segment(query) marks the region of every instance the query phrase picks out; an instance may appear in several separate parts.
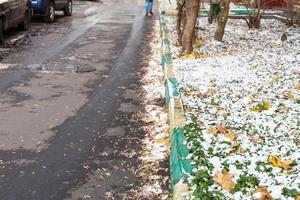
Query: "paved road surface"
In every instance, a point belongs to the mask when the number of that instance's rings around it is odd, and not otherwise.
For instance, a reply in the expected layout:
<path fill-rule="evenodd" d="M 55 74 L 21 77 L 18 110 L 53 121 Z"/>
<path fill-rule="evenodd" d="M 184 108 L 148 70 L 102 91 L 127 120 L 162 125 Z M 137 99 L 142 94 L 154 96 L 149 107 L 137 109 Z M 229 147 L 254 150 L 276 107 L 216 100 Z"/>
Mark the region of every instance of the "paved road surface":
<path fill-rule="evenodd" d="M 47 25 L 37 19 L 29 33 L 20 33 L 13 30 L 7 36 L 7 41 L 25 34 L 23 38 L 13 44 L 7 43 L 8 50 L 2 51 L 0 68 L 9 68 L 0 70 L 0 200 L 51 200 L 74 199 L 133 199 L 134 190 L 140 183 L 135 174 L 137 166 L 137 155 L 139 151 L 139 140 L 145 134 L 139 129 L 140 121 L 133 116 L 143 109 L 140 105 L 141 99 L 136 94 L 139 87 L 139 71 L 140 63 L 143 58 L 141 54 L 143 39 L 150 30 L 152 20 L 144 18 L 141 2 L 137 0 L 114 0 L 101 2 L 75 2 L 74 16 L 67 18 L 59 17 L 56 23 Z M 66 69 L 71 69 L 75 67 L 89 68 L 93 67 L 97 71 L 88 73 L 60 73 Z"/>

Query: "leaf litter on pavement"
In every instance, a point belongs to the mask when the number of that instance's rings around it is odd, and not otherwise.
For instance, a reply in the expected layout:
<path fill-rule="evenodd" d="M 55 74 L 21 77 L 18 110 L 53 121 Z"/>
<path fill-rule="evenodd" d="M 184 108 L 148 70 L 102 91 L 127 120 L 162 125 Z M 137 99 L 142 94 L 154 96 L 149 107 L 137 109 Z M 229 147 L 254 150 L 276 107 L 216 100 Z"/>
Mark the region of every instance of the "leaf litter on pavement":
<path fill-rule="evenodd" d="M 159 33 L 159 22 L 155 21 L 154 30 L 150 40 L 150 56 L 145 60 L 146 64 L 142 80 L 143 89 L 142 94 L 144 98 L 144 113 L 137 113 L 137 117 L 141 119 L 145 124 L 143 128 L 146 133 L 147 133 L 145 137 L 142 141 L 142 152 L 139 158 L 142 161 L 137 174 L 144 182 L 137 195 L 137 199 L 169 199 L 169 176 L 168 167 L 164 165 L 168 163 L 169 145 L 169 136 L 168 132 L 169 128 L 167 124 L 168 116 L 161 102 L 163 102 L 164 94 L 163 73 L 160 64 L 160 50 L 159 36 L 155 33 Z"/>

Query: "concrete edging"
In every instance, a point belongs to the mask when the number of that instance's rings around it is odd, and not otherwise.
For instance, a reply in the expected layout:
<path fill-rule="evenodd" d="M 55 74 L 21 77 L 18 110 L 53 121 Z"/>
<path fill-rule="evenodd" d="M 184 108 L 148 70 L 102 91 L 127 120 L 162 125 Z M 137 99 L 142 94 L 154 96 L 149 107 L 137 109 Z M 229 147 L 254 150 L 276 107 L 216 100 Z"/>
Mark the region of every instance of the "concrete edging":
<path fill-rule="evenodd" d="M 185 137 L 183 133 L 186 120 L 184 113 L 183 102 L 180 93 L 178 89 L 178 84 L 176 79 L 174 73 L 172 62 L 172 58 L 170 48 L 169 31 L 166 25 L 164 11 L 160 16 L 160 27 L 161 49 L 161 60 L 162 70 L 164 75 L 165 89 L 165 96 L 166 108 L 168 108 L 170 141 L 171 141 L 170 169 L 172 188 L 172 200 L 182 200 L 186 199 L 188 192 L 188 186 L 184 183 L 184 179 L 189 175 L 193 168 L 189 160 L 186 159 L 186 157 L 189 152 L 188 148 L 184 144 Z"/>

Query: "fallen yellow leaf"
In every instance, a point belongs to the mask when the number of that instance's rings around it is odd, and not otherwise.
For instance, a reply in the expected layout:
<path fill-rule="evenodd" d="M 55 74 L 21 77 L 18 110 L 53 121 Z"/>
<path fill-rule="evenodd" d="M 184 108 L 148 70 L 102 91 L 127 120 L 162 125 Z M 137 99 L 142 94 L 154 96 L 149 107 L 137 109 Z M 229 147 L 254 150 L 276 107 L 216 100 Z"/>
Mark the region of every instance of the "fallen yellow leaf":
<path fill-rule="evenodd" d="M 190 58 L 194 59 L 198 58 L 198 54 L 193 52 L 191 53 L 186 53 L 182 56 L 185 58 Z"/>
<path fill-rule="evenodd" d="M 165 143 L 169 142 L 169 139 L 167 138 L 158 138 L 160 139 L 156 139 L 155 142 L 156 143 Z"/>
<path fill-rule="evenodd" d="M 278 81 L 280 77 L 276 75 L 275 75 L 273 77 L 272 75 L 272 79 L 275 81 Z"/>
<path fill-rule="evenodd" d="M 286 94 L 286 95 L 289 99 L 294 100 L 295 99 L 294 95 L 293 95 L 291 90 L 288 90 Z"/>
<path fill-rule="evenodd" d="M 259 102 L 256 106 L 251 109 L 252 112 L 261 112 L 267 110 L 269 110 L 271 107 L 270 103 L 265 101 L 261 101 L 263 102 Z"/>
<path fill-rule="evenodd" d="M 275 167 L 282 167 L 282 163 L 281 159 L 275 156 L 272 156 L 272 155 L 268 157 L 268 163 Z"/>
<path fill-rule="evenodd" d="M 197 39 L 199 40 L 196 40 L 195 44 L 194 44 L 196 48 L 200 48 L 202 45 L 203 41 L 201 39 Z"/>
<path fill-rule="evenodd" d="M 224 137 L 230 139 L 231 140 L 235 140 L 236 136 L 237 135 L 233 132 L 231 132 L 226 134 L 225 133 Z"/>
<path fill-rule="evenodd" d="M 204 58 L 208 57 L 208 54 L 206 53 L 201 53 L 194 52 L 190 53 L 186 53 L 182 56 L 185 58 L 190 58 L 195 59 L 200 58 Z"/>
<path fill-rule="evenodd" d="M 209 88 L 208 89 L 208 93 L 211 94 L 211 95 L 216 93 L 217 92 L 216 88 L 212 87 L 211 87 Z"/>
<path fill-rule="evenodd" d="M 270 105 L 268 102 L 264 102 L 262 108 L 264 110 L 269 110 L 271 106 Z"/>

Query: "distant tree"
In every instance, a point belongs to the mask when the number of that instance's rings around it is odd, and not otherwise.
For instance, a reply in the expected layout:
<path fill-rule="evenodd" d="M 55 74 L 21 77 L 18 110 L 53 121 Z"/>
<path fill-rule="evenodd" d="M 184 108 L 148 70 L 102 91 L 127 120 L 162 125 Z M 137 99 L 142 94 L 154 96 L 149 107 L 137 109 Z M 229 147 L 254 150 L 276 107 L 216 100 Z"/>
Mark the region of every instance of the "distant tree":
<path fill-rule="evenodd" d="M 177 16 L 176 27 L 178 38 L 178 43 L 181 47 L 182 43 L 182 35 L 184 28 L 186 19 L 185 8 L 185 0 L 177 0 Z"/>
<path fill-rule="evenodd" d="M 230 7 L 230 0 L 221 0 L 220 3 L 220 9 L 221 9 L 220 13 L 217 17 L 217 27 L 215 35 L 215 39 L 218 41 L 222 41 L 224 35 L 225 29 L 226 23 L 227 25 L 228 18 Z"/>
<path fill-rule="evenodd" d="M 249 19 L 246 19 L 247 24 L 249 28 L 253 28 L 258 29 L 260 28 L 262 15 L 264 14 L 265 10 L 265 0 L 244 0 L 243 2 L 249 13 Z"/>
<path fill-rule="evenodd" d="M 208 20 L 209 24 L 212 24 L 215 19 L 216 21 L 216 19 L 220 12 L 220 4 L 218 0 L 210 0 L 210 7 L 208 15 Z"/>
<path fill-rule="evenodd" d="M 193 40 L 194 42 L 196 24 L 198 16 L 200 0 L 177 0 L 177 11 L 178 9 L 177 16 L 177 25 L 178 41 L 182 48 L 185 53 L 191 53 L 193 50 Z"/>

